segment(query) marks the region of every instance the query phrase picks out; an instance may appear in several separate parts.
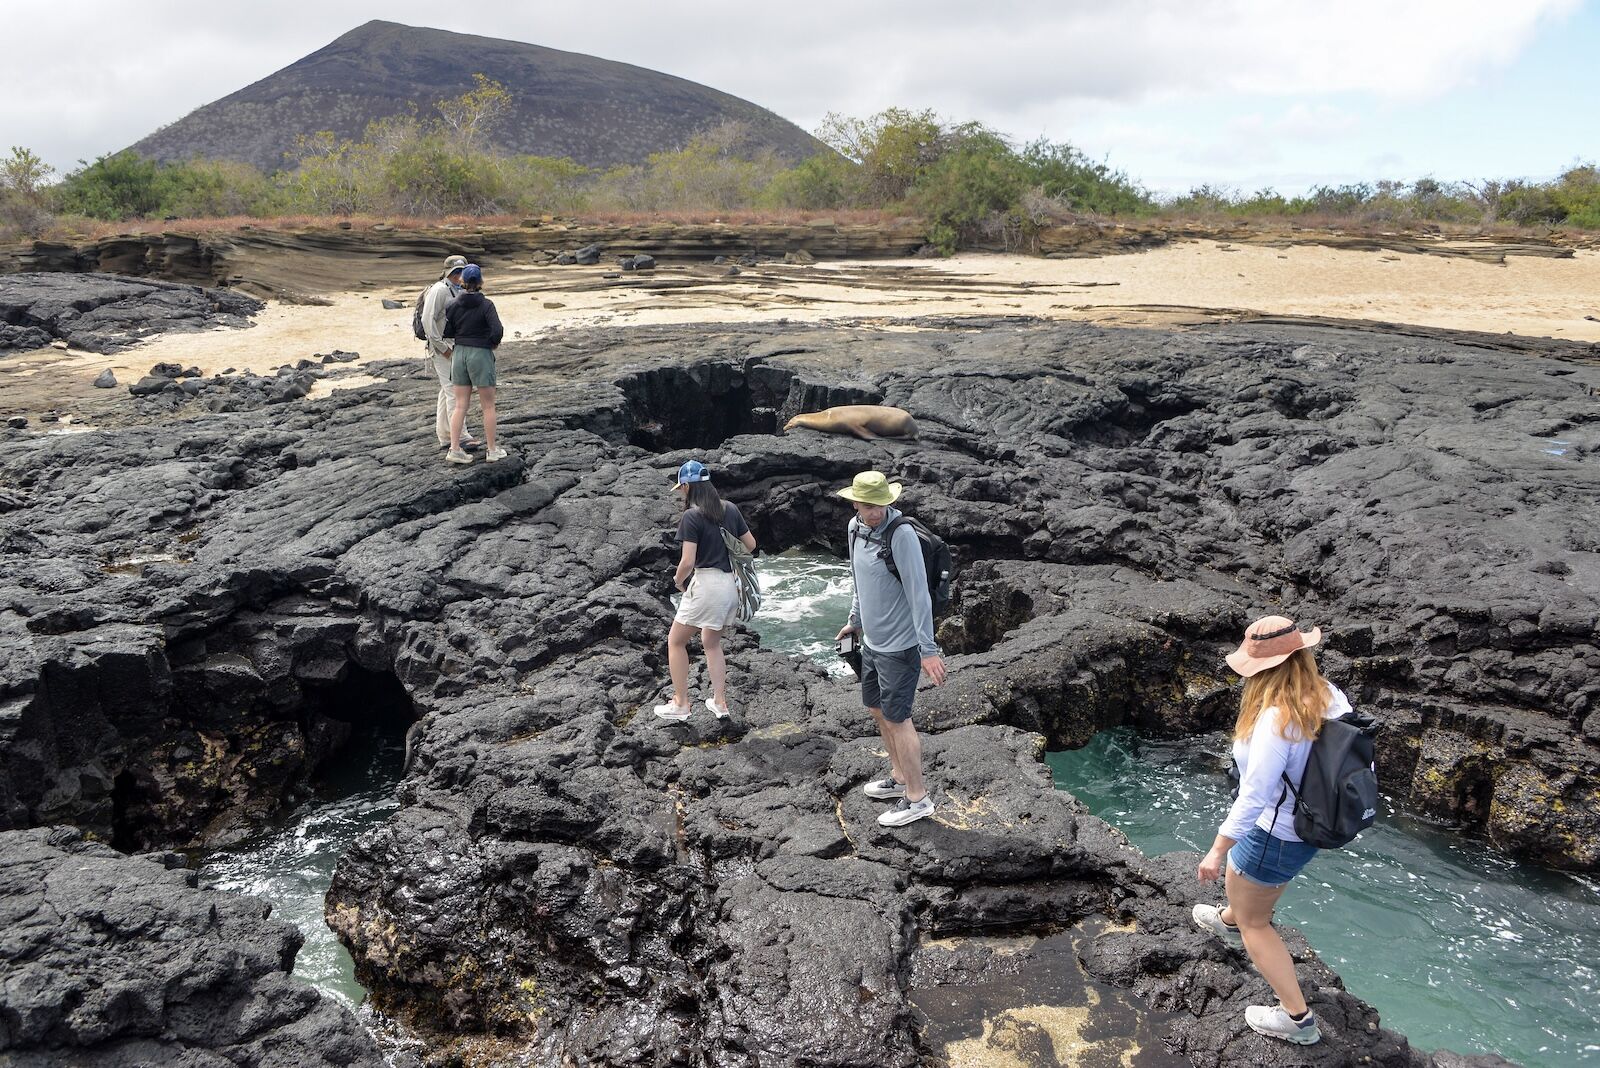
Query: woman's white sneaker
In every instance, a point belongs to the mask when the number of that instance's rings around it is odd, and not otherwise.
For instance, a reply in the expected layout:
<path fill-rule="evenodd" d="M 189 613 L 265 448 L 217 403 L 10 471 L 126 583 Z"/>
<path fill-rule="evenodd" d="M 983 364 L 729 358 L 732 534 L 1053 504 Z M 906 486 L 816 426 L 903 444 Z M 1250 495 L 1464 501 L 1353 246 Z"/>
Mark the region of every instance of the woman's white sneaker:
<path fill-rule="evenodd" d="M 1246 1022 L 1255 1033 L 1297 1044 L 1308 1045 L 1317 1043 L 1322 1037 L 1314 1014 L 1308 1011 L 1303 1021 L 1297 1023 L 1280 1005 L 1270 1006 L 1250 1006 L 1245 1009 Z"/>
<path fill-rule="evenodd" d="M 863 787 L 863 791 L 867 796 L 877 799 L 893 799 L 903 797 L 905 793 L 905 786 L 890 777 L 869 781 Z"/>
<path fill-rule="evenodd" d="M 1197 926 L 1221 939 L 1229 945 L 1239 948 L 1243 947 L 1242 935 L 1237 927 L 1230 926 L 1221 919 L 1221 909 L 1211 904 L 1197 903 L 1192 910 L 1192 917 Z"/>
<path fill-rule="evenodd" d="M 717 703 L 714 698 L 708 698 L 705 702 L 706 707 L 710 711 L 719 719 L 724 719 L 729 717 L 730 713 L 727 708 Z"/>
<path fill-rule="evenodd" d="M 687 705 L 678 705 L 672 702 L 667 702 L 654 707 L 653 714 L 660 719 L 671 721 L 684 721 L 691 715 L 692 709 Z"/>
<path fill-rule="evenodd" d="M 487 451 L 484 457 L 485 462 L 495 462 L 503 459 L 508 455 L 506 450 L 503 447 L 498 446 Z"/>
<path fill-rule="evenodd" d="M 474 460 L 469 454 L 460 449 L 450 449 L 446 454 L 447 461 L 458 464 L 471 464 Z"/>

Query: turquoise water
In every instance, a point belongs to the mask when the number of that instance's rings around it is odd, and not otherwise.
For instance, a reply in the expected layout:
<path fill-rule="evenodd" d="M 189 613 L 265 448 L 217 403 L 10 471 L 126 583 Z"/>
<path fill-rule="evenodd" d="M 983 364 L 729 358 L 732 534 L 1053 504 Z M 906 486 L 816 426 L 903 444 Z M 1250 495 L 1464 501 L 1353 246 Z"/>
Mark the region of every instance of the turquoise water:
<path fill-rule="evenodd" d="M 201 886 L 262 897 L 274 903 L 273 917 L 295 924 L 306 938 L 292 973 L 354 1008 L 367 996 L 355 979 L 353 961 L 324 922 L 324 901 L 337 861 L 360 833 L 384 821 L 399 805 L 393 794 L 403 762 L 403 744 L 396 739 L 359 739 L 335 759 L 314 796 L 262 832 L 235 845 L 205 853 L 198 858 Z"/>
<path fill-rule="evenodd" d="M 1379 1008 L 1385 1024 L 1405 1034 L 1418 1048 L 1497 1053 L 1531 1068 L 1600 1063 L 1600 882 L 1521 865 L 1479 844 L 1392 810 L 1349 848 L 1322 852 L 1292 885 L 1278 908 L 1283 921 L 1299 927 L 1355 994 Z M 1084 749 L 1047 754 L 1056 781 L 1150 855 L 1176 850 L 1206 851 L 1232 798 L 1225 773 L 1225 738 L 1150 740 L 1121 729 L 1101 733 Z"/>
<path fill-rule="evenodd" d="M 751 625 L 768 649 L 817 660 L 830 674 L 843 678 L 854 678 L 848 666 L 836 655 L 834 635 L 847 623 L 852 595 L 850 568 L 844 560 L 823 552 L 810 550 L 793 550 L 781 554 L 758 557 L 757 565 L 763 588 L 763 606 Z"/>

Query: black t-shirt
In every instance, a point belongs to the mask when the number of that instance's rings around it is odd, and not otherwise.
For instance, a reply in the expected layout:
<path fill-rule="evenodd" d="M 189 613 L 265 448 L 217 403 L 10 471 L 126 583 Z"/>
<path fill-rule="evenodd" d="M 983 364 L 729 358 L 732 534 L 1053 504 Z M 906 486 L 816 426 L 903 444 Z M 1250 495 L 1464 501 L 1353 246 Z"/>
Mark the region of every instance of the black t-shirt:
<path fill-rule="evenodd" d="M 694 566 L 699 569 L 713 567 L 729 572 L 733 570 L 730 557 L 717 524 L 697 508 L 691 507 L 684 511 L 678 526 L 677 536 L 680 543 L 694 542 L 696 546 Z M 722 526 L 736 537 L 742 537 L 749 529 L 738 508 L 725 500 Z"/>

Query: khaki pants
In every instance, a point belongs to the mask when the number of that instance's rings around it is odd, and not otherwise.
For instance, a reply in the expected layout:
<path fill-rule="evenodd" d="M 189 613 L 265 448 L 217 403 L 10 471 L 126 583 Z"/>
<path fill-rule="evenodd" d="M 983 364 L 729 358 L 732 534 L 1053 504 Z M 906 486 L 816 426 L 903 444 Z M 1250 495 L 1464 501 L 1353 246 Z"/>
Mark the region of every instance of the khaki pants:
<path fill-rule="evenodd" d="M 440 382 L 440 388 L 436 408 L 436 435 L 441 445 L 448 445 L 450 440 L 450 423 L 455 407 L 454 387 L 451 382 L 451 358 L 437 355 L 430 351 L 429 356 Z M 472 436 L 464 422 L 462 436 L 464 441 L 471 440 Z"/>

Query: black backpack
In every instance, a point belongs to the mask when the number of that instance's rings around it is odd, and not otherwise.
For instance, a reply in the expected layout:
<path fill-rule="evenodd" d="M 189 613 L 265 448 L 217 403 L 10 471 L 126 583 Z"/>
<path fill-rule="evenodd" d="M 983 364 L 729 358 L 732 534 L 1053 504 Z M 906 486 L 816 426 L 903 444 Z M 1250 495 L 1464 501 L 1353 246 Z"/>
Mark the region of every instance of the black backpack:
<path fill-rule="evenodd" d="M 907 525 L 916 533 L 923 558 L 933 613 L 936 617 L 947 609 L 951 600 L 951 577 L 953 570 L 953 559 L 946 542 L 917 519 L 901 514 L 885 525 L 882 535 L 882 544 L 878 551 L 879 558 L 885 563 L 890 573 L 899 581 L 900 576 L 891 551 L 892 534 L 898 525 Z"/>
<path fill-rule="evenodd" d="M 431 283 L 419 294 L 414 305 L 413 330 L 415 337 L 419 340 L 427 340 L 427 335 L 423 320 L 424 306 L 428 292 L 432 289 Z"/>
<path fill-rule="evenodd" d="M 1347 845 L 1375 822 L 1378 804 L 1378 787 L 1374 767 L 1376 738 L 1380 725 L 1372 719 L 1353 711 L 1338 718 L 1325 721 L 1311 747 L 1299 790 L 1283 775 L 1284 790 L 1279 799 L 1278 808 L 1291 792 L 1296 799 L 1295 834 L 1308 844 L 1320 848 L 1339 848 Z"/>

